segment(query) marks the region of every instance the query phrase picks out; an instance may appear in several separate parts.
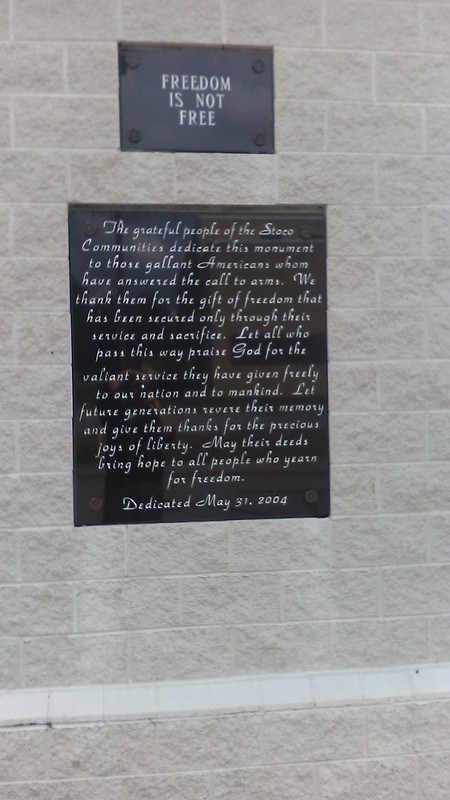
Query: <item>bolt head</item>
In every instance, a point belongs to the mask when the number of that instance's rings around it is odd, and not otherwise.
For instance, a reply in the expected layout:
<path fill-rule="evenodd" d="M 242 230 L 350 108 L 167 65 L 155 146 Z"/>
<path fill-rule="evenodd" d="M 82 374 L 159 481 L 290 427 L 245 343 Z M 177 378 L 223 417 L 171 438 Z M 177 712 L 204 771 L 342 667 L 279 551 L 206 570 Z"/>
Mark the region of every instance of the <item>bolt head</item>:
<path fill-rule="evenodd" d="M 102 508 L 103 504 L 102 498 L 98 497 L 92 497 L 89 501 L 88 506 L 94 511 L 98 511 Z"/>
<path fill-rule="evenodd" d="M 300 234 L 302 238 L 311 238 L 313 234 L 313 230 L 311 225 L 305 225 L 300 228 Z"/>
<path fill-rule="evenodd" d="M 265 69 L 265 65 L 263 61 L 260 59 L 256 59 L 252 61 L 252 68 L 254 72 L 258 74 L 262 73 Z"/>
<path fill-rule="evenodd" d="M 305 494 L 305 501 L 309 504 L 314 504 L 318 501 L 319 497 L 319 496 L 318 492 L 314 489 L 309 489 Z"/>
<path fill-rule="evenodd" d="M 97 231 L 97 227 L 95 223 L 91 220 L 89 220 L 85 222 L 83 229 L 85 234 L 89 236 L 94 236 Z"/>
<path fill-rule="evenodd" d="M 137 143 L 139 142 L 141 138 L 141 134 L 139 130 L 137 129 L 131 129 L 128 133 L 128 137 L 129 141 L 133 143 Z"/>
<path fill-rule="evenodd" d="M 125 58 L 126 64 L 128 67 L 132 69 L 136 69 L 139 65 L 140 64 L 140 60 L 138 54 L 134 52 L 127 52 Z"/>
<path fill-rule="evenodd" d="M 255 144 L 259 147 L 264 146 L 266 142 L 266 138 L 265 134 L 261 133 L 256 133 L 253 140 Z"/>

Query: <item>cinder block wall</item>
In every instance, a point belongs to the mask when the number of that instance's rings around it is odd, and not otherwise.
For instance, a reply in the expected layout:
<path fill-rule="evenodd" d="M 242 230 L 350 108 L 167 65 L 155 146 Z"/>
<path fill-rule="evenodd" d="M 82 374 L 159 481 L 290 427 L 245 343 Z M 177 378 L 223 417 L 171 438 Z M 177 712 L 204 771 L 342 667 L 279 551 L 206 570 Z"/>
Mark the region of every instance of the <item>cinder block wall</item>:
<path fill-rule="evenodd" d="M 440 0 L 0 0 L 0 596 L 0 689 L 20 691 L 28 688 L 212 678 L 236 675 L 371 668 L 450 662 L 450 421 L 449 106 L 449 1 Z M 72 521 L 71 406 L 66 203 L 327 203 L 332 487 L 331 519 L 74 528 Z M 424 742 L 411 734 L 410 715 L 427 713 L 421 705 L 334 710 L 291 712 L 309 717 L 257 715 L 162 722 L 157 731 L 148 723 L 2 733 L 0 769 L 3 797 L 125 797 L 120 776 L 130 771 L 118 766 L 123 748 L 139 764 L 129 774 L 161 772 L 159 780 L 130 783 L 130 797 L 193 797 L 362 798 L 379 796 L 445 798 L 448 703 L 435 701 L 429 726 L 437 735 Z M 212 154 L 120 153 L 116 42 L 121 41 L 274 45 L 275 52 L 276 154 L 260 156 Z M 170 758 L 178 738 L 211 742 L 209 730 L 232 756 Z M 322 725 L 341 731 L 348 725 L 353 732 L 335 750 L 322 744 Z M 101 772 L 80 766 L 101 737 Z M 370 726 L 388 716 L 393 746 Z M 308 744 L 290 745 L 290 728 L 308 733 Z M 99 781 L 58 786 L 51 781 L 90 777 Z M 190 772 L 177 784 L 165 772 Z M 367 782 L 388 788 L 363 793 Z M 329 760 L 332 764 L 319 768 L 302 763 Z M 240 745 L 243 730 L 251 753 Z M 39 765 L 31 774 L 24 763 Z"/>

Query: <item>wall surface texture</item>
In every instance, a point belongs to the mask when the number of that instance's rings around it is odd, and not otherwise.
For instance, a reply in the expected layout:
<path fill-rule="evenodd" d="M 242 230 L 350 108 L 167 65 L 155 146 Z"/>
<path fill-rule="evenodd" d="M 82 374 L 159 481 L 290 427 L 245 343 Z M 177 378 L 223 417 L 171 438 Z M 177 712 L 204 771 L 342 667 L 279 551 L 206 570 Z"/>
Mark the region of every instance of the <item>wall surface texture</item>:
<path fill-rule="evenodd" d="M 0 796 L 14 800 L 76 798 L 262 798 L 324 800 L 447 800 L 450 777 L 450 671 L 425 687 L 409 691 L 341 692 L 341 682 L 353 674 L 406 675 L 450 661 L 450 341 L 449 183 L 450 2 L 446 0 L 49 0 L 0 0 L 0 690 Z M 327 519 L 74 528 L 72 503 L 71 400 L 66 203 L 327 204 L 332 516 Z M 188 154 L 119 152 L 117 41 L 266 45 L 274 46 L 276 145 L 275 155 Z M 290 673 L 297 688 L 304 675 L 327 674 L 330 689 L 317 700 L 307 693 L 246 710 L 245 698 L 230 704 L 214 698 L 214 680 L 252 675 L 258 687 L 266 677 Z M 176 681 L 178 698 L 144 720 L 124 704 L 115 716 L 90 712 L 88 687 L 136 685 L 151 693 L 156 682 Z M 66 714 L 33 716 L 29 702 L 59 687 L 85 687 L 86 712 L 75 713 L 69 699 Z M 184 716 L 184 681 L 203 681 L 211 699 Z M 17 702 L 18 713 L 8 717 L 7 702 Z"/>

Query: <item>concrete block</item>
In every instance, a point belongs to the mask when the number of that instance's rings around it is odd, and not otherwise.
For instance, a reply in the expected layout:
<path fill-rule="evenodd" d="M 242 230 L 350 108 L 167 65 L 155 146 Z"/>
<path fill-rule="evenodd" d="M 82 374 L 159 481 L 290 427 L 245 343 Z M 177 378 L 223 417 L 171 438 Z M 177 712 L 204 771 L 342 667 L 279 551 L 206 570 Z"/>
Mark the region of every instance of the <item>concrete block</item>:
<path fill-rule="evenodd" d="M 70 418 L 70 376 L 67 368 L 42 366 L 40 367 L 6 367 L 2 369 L 3 384 L 0 388 L 0 418 L 13 419 L 42 418 L 46 419 L 61 418 Z"/>
<path fill-rule="evenodd" d="M 49 774 L 52 779 L 94 777 L 109 776 L 107 777 L 144 774 L 155 771 L 156 765 L 155 738 L 155 726 L 149 721 L 128 724 L 112 725 L 99 725 L 55 728 L 49 732 L 49 745 L 50 757 Z"/>
<path fill-rule="evenodd" d="M 367 721 L 368 755 L 372 756 L 410 754 L 414 754 L 414 722 L 415 708 L 413 703 L 395 703 L 390 706 L 384 705 L 367 708 Z"/>
<path fill-rule="evenodd" d="M 415 707 L 414 724 L 414 743 L 416 751 L 421 752 L 439 749 L 448 751 L 450 747 L 450 702 L 448 698 L 443 699 L 434 700 L 417 703 Z"/>
<path fill-rule="evenodd" d="M 0 152 L 0 168 L 3 177 L 0 193 L 0 202 L 19 202 L 23 201 L 40 202 L 55 202 L 64 201 L 67 197 L 66 172 L 65 158 L 61 154 L 53 153 L 40 153 L 27 151 L 15 152 L 5 150 Z"/>
<path fill-rule="evenodd" d="M 15 319 L 13 314 L 5 313 L 0 313 L 0 365 L 10 365 L 14 363 L 15 359 Z"/>
<path fill-rule="evenodd" d="M 329 394 L 330 410 L 335 411 L 361 411 L 376 410 L 378 406 L 377 385 L 377 367 L 369 363 L 330 363 L 329 368 Z"/>
<path fill-rule="evenodd" d="M 342 708 L 336 709 L 326 708 L 292 712 L 270 713 L 265 714 L 264 737 L 264 751 L 266 759 L 273 763 L 280 763 L 331 760 L 349 757 L 354 758 L 363 757 L 363 747 L 364 713 L 362 709 L 350 708 Z"/>
<path fill-rule="evenodd" d="M 349 621 L 337 622 L 332 624 L 333 659 L 333 666 L 354 669 L 360 667 L 379 667 L 389 665 L 427 662 L 429 658 L 428 647 L 428 636 L 426 620 L 411 617 L 400 619 Z"/>
<path fill-rule="evenodd" d="M 17 576 L 17 552 L 16 533 L 14 529 L 9 530 L 4 530 L 0 531 L 0 583 L 6 583 L 16 582 Z M 0 434 L 1 436 L 1 427 Z"/>
<path fill-rule="evenodd" d="M 235 667 L 237 672 L 250 674 L 280 672 L 294 672 L 312 669 L 328 669 L 330 664 L 329 626 L 325 622 L 296 624 L 241 626 L 234 628 L 234 643 Z"/>
<path fill-rule="evenodd" d="M 176 775 L 152 775 L 136 778 L 119 778 L 105 781 L 105 787 L 109 800 L 123 800 L 128 797 L 137 800 L 181 800 L 210 800 L 209 786 L 211 781 L 208 773 L 190 774 L 177 773 Z"/>
<path fill-rule="evenodd" d="M 132 681 L 159 681 L 210 678 L 233 674 L 231 635 L 230 630 L 222 626 L 210 628 L 188 628 L 169 631 L 157 631 L 150 633 L 130 634 L 131 670 Z"/>
<path fill-rule="evenodd" d="M 405 361 L 397 364 L 379 364 L 380 400 L 383 409 L 402 410 L 421 410 L 425 408 L 444 409 L 450 408 L 450 376 L 447 368 L 448 362 Z"/>
<path fill-rule="evenodd" d="M 177 154 L 175 158 L 176 188 L 177 201 L 181 203 L 272 203 L 276 202 L 276 164 L 275 157 L 270 155 L 212 154 Z"/>
<path fill-rule="evenodd" d="M 414 207 L 358 206 L 331 206 L 328 210 L 327 218 L 328 222 L 329 255 L 372 256 L 417 255 L 418 241 L 422 242 L 422 220 L 421 209 Z"/>
<path fill-rule="evenodd" d="M 125 153 L 99 153 L 73 153 L 70 158 L 73 191 L 72 201 L 82 202 L 89 198 L 89 202 L 104 203 L 142 203 L 173 202 L 175 198 L 173 163 L 171 154 Z"/>
<path fill-rule="evenodd" d="M 392 515 L 377 516 L 351 517 L 332 520 L 331 530 L 331 546 L 334 566 L 341 568 L 418 563 L 427 561 L 426 515 L 406 514 L 401 516 Z"/>
<path fill-rule="evenodd" d="M 209 625 L 254 622 L 279 622 L 279 585 L 277 576 L 268 574 L 238 574 L 228 577 L 220 576 L 186 578 L 181 581 L 182 599 L 182 616 L 184 623 L 192 625 Z"/>
<path fill-rule="evenodd" d="M 177 580 L 141 579 L 92 582 L 79 584 L 77 591 L 77 610 L 78 632 L 87 632 L 144 629 L 154 627 L 170 627 L 179 624 L 179 604 Z"/>
<path fill-rule="evenodd" d="M 20 643 L 16 638 L 6 639 L 4 638 L 0 640 L 0 689 L 11 689 L 18 688 L 21 682 L 20 659 Z"/>
<path fill-rule="evenodd" d="M 46 778 L 46 760 L 47 745 L 45 733 L 40 728 L 34 730 L 19 731 L 10 729 L 2 729 L 0 736 L 0 781 L 16 781 L 19 775 L 22 781 L 31 780 L 42 780 Z"/>
<path fill-rule="evenodd" d="M 417 357 L 425 354 L 425 316 L 420 310 L 404 310 L 334 309 L 329 312 L 329 338 L 331 359 L 340 360 L 358 360 L 410 358 L 416 353 Z"/>
<path fill-rule="evenodd" d="M 10 35 L 9 16 L 10 18 L 9 9 L 9 5 L 5 3 L 1 6 L 0 11 L 0 39 L 5 41 L 9 39 Z"/>
<path fill-rule="evenodd" d="M 315 569 L 330 566 L 329 537 L 329 520 L 309 519 L 297 520 L 294 526 L 291 520 L 264 520 L 258 521 L 257 531 L 253 522 L 240 521 L 238 530 L 230 533 L 231 563 L 231 571 L 250 571 L 263 572 L 269 564 L 272 571 L 278 570 Z"/>
<path fill-rule="evenodd" d="M 367 569 L 365 570 L 322 570 L 286 575 L 283 582 L 284 590 L 284 618 L 291 621 L 356 617 L 378 616 L 380 605 L 378 571 Z"/>
<path fill-rule="evenodd" d="M 0 528 L 5 527 L 39 525 L 66 525 L 72 523 L 72 485 L 71 474 L 55 474 L 0 477 Z"/>
<path fill-rule="evenodd" d="M 120 526 L 102 527 L 89 526 L 88 528 L 71 528 L 25 529 L 20 532 L 21 574 L 24 581 L 42 581 L 46 580 L 57 581 L 102 578 L 123 577 L 125 569 L 124 548 L 124 533 Z"/>
<path fill-rule="evenodd" d="M 433 258 L 426 259 L 410 258 L 389 258 L 380 260 L 378 267 L 380 282 L 380 304 L 384 306 L 436 306 L 442 304 L 442 299 L 450 290 L 450 266 L 445 259 Z"/>
<path fill-rule="evenodd" d="M 11 106 L 10 99 L 6 97 L 7 98 L 0 97 L 0 147 L 9 147 L 11 144 L 11 117 L 10 110 Z M 2 28 L 0 20 L 0 31 Z M 2 13 L 0 9 L 0 14 Z"/>
<path fill-rule="evenodd" d="M 430 561 L 437 561 L 450 562 L 450 515 L 448 514 L 434 514 L 430 517 L 429 522 Z"/>
<path fill-rule="evenodd" d="M 319 151 L 324 150 L 325 134 L 325 103 L 303 103 L 299 101 L 285 100 L 278 100 L 275 106 L 275 139 L 277 152 L 296 152 Z"/>
<path fill-rule="evenodd" d="M 333 414 L 331 418 L 331 428 L 330 437 L 332 457 L 335 463 L 364 463 L 383 462 L 396 460 L 400 451 L 404 461 L 425 460 L 427 451 L 427 438 L 426 415 L 418 413 L 400 414 L 379 413 L 375 414 L 363 413 L 359 414 Z"/>
<path fill-rule="evenodd" d="M 389 758 L 370 761 L 350 762 L 319 766 L 319 794 L 320 800 L 365 800 L 372 795 L 375 787 L 378 798 L 395 797 L 395 800 L 410 800 L 414 797 L 415 789 L 415 765 L 414 758 Z"/>
<path fill-rule="evenodd" d="M 428 254 L 447 257 L 450 243 L 450 226 L 449 222 L 450 214 L 448 206 L 442 207 L 436 206 L 427 210 L 427 227 L 428 235 L 427 240 Z"/>
<path fill-rule="evenodd" d="M 21 257 L 41 257 L 45 255 L 51 258 L 66 257 L 67 251 L 67 205 L 54 203 L 38 205 L 26 204 L 13 206 L 13 237 L 14 253 Z"/>
<path fill-rule="evenodd" d="M 327 101 L 341 101 L 348 102 L 349 98 L 356 102 L 372 102 L 372 64 L 370 54 L 353 52 L 342 53 L 336 52 L 322 52 L 318 50 L 299 50 L 295 48 L 281 48 L 275 51 L 275 94 L 280 99 Z"/>
<path fill-rule="evenodd" d="M 200 531 L 194 524 L 186 523 L 171 530 L 169 526 L 132 526 L 128 528 L 128 574 L 132 575 L 213 573 L 228 571 L 228 538 L 224 530 L 218 529 L 216 524 L 204 524 Z"/>
<path fill-rule="evenodd" d="M 0 208 L 0 256 L 8 256 L 10 253 L 12 243 L 10 233 L 11 222 L 10 217 L 10 212 L 8 207 L 4 206 Z M 2 261 L 0 261 L 0 269 L 1 267 Z"/>
<path fill-rule="evenodd" d="M 387 568 L 382 571 L 382 598 L 384 612 L 389 615 L 424 614 L 450 613 L 450 596 L 448 589 L 450 567 L 446 565 L 432 565 L 395 568 Z"/>
<path fill-rule="evenodd" d="M 378 302 L 377 274 L 378 262 L 374 259 L 354 259 L 350 257 L 337 257 L 328 259 L 327 270 L 328 298 L 328 307 L 332 308 L 341 306 L 346 307 L 376 307 Z"/>
<path fill-rule="evenodd" d="M 280 198 L 283 202 L 344 203 L 366 203 L 375 200 L 375 183 L 374 160 L 368 156 L 326 155 L 280 155 L 279 160 L 279 184 Z"/>
<path fill-rule="evenodd" d="M 429 625 L 430 629 L 430 657 L 433 662 L 450 662 L 450 618 L 445 616 L 438 616 L 430 619 Z"/>
<path fill-rule="evenodd" d="M 258 715 L 243 715 L 239 715 L 156 722 L 156 732 L 159 750 L 159 763 L 161 772 L 179 772 L 185 770 L 192 772 L 199 770 L 240 767 L 261 763 L 262 716 Z"/>
<path fill-rule="evenodd" d="M 429 456 L 430 460 L 441 461 L 448 461 L 450 458 L 450 444 L 449 440 L 450 430 L 450 413 L 446 412 L 430 412 L 428 416 L 429 434 Z"/>
<path fill-rule="evenodd" d="M 0 308 L 17 311 L 28 310 L 46 310 L 59 311 L 68 308 L 68 274 L 67 261 L 63 259 L 25 258 L 5 258 L 0 260 L 0 272 L 2 287 L 2 292 L 0 300 Z"/>
<path fill-rule="evenodd" d="M 64 91 L 64 50 L 62 45 L 48 42 L 36 43 L 21 42 L 2 42 L 0 49 L 0 69 L 2 76 L 2 84 L 0 88 L 0 93 L 11 94 L 24 94 L 60 93 Z M 31 17 L 29 22 L 35 22 Z"/>
<path fill-rule="evenodd" d="M 450 24 L 450 8 L 445 5 L 430 5 L 422 8 L 422 50 L 430 52 L 440 52 L 448 54 L 448 32 Z"/>
<path fill-rule="evenodd" d="M 24 473 L 39 472 L 70 471 L 72 466 L 71 429 L 69 420 L 60 420 L 44 421 L 36 420 L 27 422 L 21 422 L 18 427 L 18 438 L 19 470 Z"/>
<path fill-rule="evenodd" d="M 450 332 L 450 322 L 447 308 L 434 308 L 429 310 L 427 315 L 428 319 L 428 356 L 431 358 L 443 359 L 447 358 L 449 354 L 448 339 Z"/>
<path fill-rule="evenodd" d="M 450 108 L 447 106 L 428 106 L 425 108 L 426 122 L 426 138 L 427 150 L 432 153 L 450 153 L 450 143 L 447 133 L 450 126 Z"/>
<path fill-rule="evenodd" d="M 397 155 L 395 156 L 380 156 L 378 162 L 378 197 L 380 202 L 401 203 L 407 196 L 408 202 L 417 203 L 421 202 L 431 204 L 449 202 L 450 162 L 450 156 L 409 156 Z"/>
<path fill-rule="evenodd" d="M 329 103 L 327 109 L 327 124 L 328 128 L 327 149 L 334 151 L 382 153 L 387 152 L 422 152 L 422 116 L 420 106 L 387 104 L 383 105 L 373 105 L 361 103 Z M 365 8 L 358 2 L 359 9 Z"/>
<path fill-rule="evenodd" d="M 357 512 L 372 513 L 378 510 L 376 487 L 376 471 L 374 467 L 356 466 L 340 466 L 332 467 L 331 488 L 331 501 L 332 513 L 342 515 L 353 514 Z"/>
<path fill-rule="evenodd" d="M 450 755 L 447 753 L 429 753 L 418 757 L 418 786 L 419 796 L 426 797 L 435 800 L 447 800 L 450 769 Z"/>
<path fill-rule="evenodd" d="M 420 35 L 418 15 L 402 2 L 392 2 L 385 6 L 375 2 L 367 2 L 362 3 L 358 0 L 329 0 L 326 4 L 326 40 L 327 46 L 333 49 L 340 48 L 350 50 L 419 50 Z"/>
<path fill-rule="evenodd" d="M 294 766 L 286 767 L 275 767 L 247 770 L 231 770 L 224 772 L 216 772 L 214 778 L 214 786 L 212 796 L 215 800 L 230 800 L 234 797 L 243 800 L 271 800 L 275 797 L 279 800 L 310 800 L 314 795 L 314 769 L 308 765 Z"/>
<path fill-rule="evenodd" d="M 450 510 L 450 498 L 448 492 L 448 488 L 450 476 L 450 467 L 445 464 L 430 464 L 418 463 L 413 465 L 407 464 L 401 464 L 393 466 L 386 466 L 383 470 L 380 483 L 381 511 L 399 513 L 408 512 L 441 511 Z"/>
<path fill-rule="evenodd" d="M 112 95 L 118 97 L 118 52 L 116 43 L 104 43 L 98 42 L 94 44 L 83 42 L 67 44 L 67 68 L 69 92 L 76 94 Z"/>
<path fill-rule="evenodd" d="M 87 148 L 94 149 L 119 149 L 119 115 L 117 98 L 104 96 L 88 97 L 30 97 L 17 97 L 14 104 L 15 118 L 15 142 L 18 147 L 40 148 L 79 149 Z M 46 154 L 55 160 L 56 154 Z M 53 122 L 49 126 L 49 118 Z M 55 195 L 54 200 L 60 199 Z"/>
<path fill-rule="evenodd" d="M 260 44 L 302 48 L 314 46 L 321 47 L 323 40 L 321 7 L 313 0 L 286 0 L 282 3 L 266 0 L 254 5 L 240 2 L 240 0 L 227 0 L 225 7 L 225 26 L 227 41 L 242 44 Z"/>
<path fill-rule="evenodd" d="M 32 365 L 39 364 L 67 364 L 70 360 L 70 321 L 68 312 L 42 313 L 25 313 L 17 315 L 17 359 L 19 363 Z"/>
<path fill-rule="evenodd" d="M 213 43 L 222 41 L 222 26 L 220 0 L 196 0 L 187 15 L 184 0 L 168 0 L 162 7 L 159 0 L 122 0 L 121 34 L 124 39 L 163 42 Z"/>
<path fill-rule="evenodd" d="M 96 684 L 125 683 L 128 679 L 128 651 L 126 635 L 116 635 L 107 636 L 36 636 L 24 640 L 23 649 L 24 679 L 27 686 L 61 686 L 83 684 Z"/>
<path fill-rule="evenodd" d="M 34 635 L 46 633 L 64 633 L 71 632 L 73 627 L 73 611 L 72 588 L 67 584 L 43 584 L 41 585 L 25 585 L 0 588 L 0 598 L 5 611 L 0 622 L 0 630 L 2 634 L 13 635 Z"/>
<path fill-rule="evenodd" d="M 13 34 L 16 39 L 46 39 L 50 30 L 52 39 L 61 41 L 84 39 L 103 40 L 107 39 L 117 40 L 119 33 L 119 17 L 117 0 L 98 0 L 93 4 L 87 0 L 13 0 Z"/>
<path fill-rule="evenodd" d="M 446 55 L 428 53 L 423 55 L 414 54 L 378 53 L 376 57 L 375 67 L 376 97 L 377 102 L 432 103 L 446 103 L 448 99 L 448 78 L 450 66 L 450 58 Z"/>
<path fill-rule="evenodd" d="M 105 789 L 105 784 L 101 781 L 84 781 L 68 782 L 69 781 L 60 782 L 24 783 L 2 784 L 2 800 L 61 800 L 62 796 L 65 800 L 83 800 L 88 797 L 92 800 L 106 800 Z M 45 732 L 42 732 L 41 736 L 45 737 Z"/>

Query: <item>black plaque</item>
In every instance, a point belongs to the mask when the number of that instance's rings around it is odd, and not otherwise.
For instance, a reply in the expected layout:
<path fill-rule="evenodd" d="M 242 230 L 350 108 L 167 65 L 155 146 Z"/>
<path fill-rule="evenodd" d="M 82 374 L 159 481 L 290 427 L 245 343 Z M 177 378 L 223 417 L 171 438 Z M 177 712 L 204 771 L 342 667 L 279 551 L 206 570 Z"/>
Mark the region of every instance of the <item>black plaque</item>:
<path fill-rule="evenodd" d="M 274 153 L 273 112 L 273 64 L 272 49 L 266 48 L 167 46 L 123 43 L 119 46 L 121 150 L 268 153 Z"/>
<path fill-rule="evenodd" d="M 74 500 L 76 525 L 87 524 L 321 516 L 329 514 L 329 482 L 326 333 L 325 213 L 322 207 L 111 207 L 70 206 L 70 245 L 73 381 Z"/>

